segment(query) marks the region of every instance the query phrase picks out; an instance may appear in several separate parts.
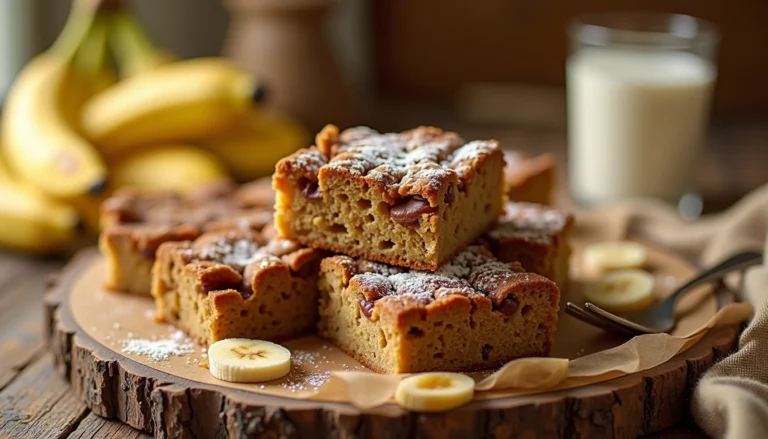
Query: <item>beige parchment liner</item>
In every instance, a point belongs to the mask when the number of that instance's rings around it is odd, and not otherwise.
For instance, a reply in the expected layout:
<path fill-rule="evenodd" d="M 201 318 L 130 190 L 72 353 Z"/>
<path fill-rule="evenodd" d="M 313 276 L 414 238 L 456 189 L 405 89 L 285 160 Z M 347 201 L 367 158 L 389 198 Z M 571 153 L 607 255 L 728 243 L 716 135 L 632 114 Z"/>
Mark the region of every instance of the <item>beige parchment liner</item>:
<path fill-rule="evenodd" d="M 193 381 L 276 396 L 350 403 L 360 408 L 372 408 L 391 401 L 397 384 L 406 375 L 381 375 L 373 373 L 323 339 L 315 336 L 306 336 L 283 344 L 292 351 L 295 362 L 292 372 L 283 379 L 261 384 L 243 384 L 223 382 L 212 377 L 204 365 L 206 360 L 204 349 L 194 345 L 194 352 L 155 362 L 145 356 L 121 352 L 128 339 L 168 338 L 176 329 L 152 320 L 153 303 L 150 298 L 106 292 L 102 289 L 104 268 L 103 260 L 99 260 L 86 269 L 74 285 L 70 298 L 70 307 L 79 326 L 98 342 L 118 353 L 155 369 Z M 702 287 L 686 295 L 678 306 L 679 324 L 671 335 L 646 335 L 631 339 L 606 333 L 564 314 L 563 305 L 566 300 L 582 303 L 581 288 L 591 277 L 580 268 L 579 251 L 586 242 L 577 238 L 574 243 L 571 286 L 563 295 L 555 345 L 550 358 L 531 358 L 512 361 L 497 371 L 478 372 L 470 374 L 477 382 L 475 399 L 490 399 L 524 395 L 577 387 L 605 381 L 655 367 L 692 346 L 710 329 L 717 326 L 734 325 L 747 319 L 753 311 L 749 305 L 739 303 L 727 305 L 718 312 L 711 287 Z M 655 295 L 662 298 L 695 273 L 695 268 L 681 256 L 647 245 L 649 252 L 647 270 L 654 274 L 656 281 Z"/>

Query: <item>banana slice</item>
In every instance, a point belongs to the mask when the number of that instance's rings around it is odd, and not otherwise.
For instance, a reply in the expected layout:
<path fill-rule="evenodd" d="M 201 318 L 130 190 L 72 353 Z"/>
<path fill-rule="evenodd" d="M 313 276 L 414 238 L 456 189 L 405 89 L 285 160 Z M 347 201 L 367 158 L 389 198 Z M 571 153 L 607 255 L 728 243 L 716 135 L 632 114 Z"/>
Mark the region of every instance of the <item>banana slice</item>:
<path fill-rule="evenodd" d="M 587 245 L 584 249 L 583 254 L 584 261 L 587 266 L 602 271 L 608 271 L 624 269 L 642 268 L 646 262 L 648 257 L 646 248 L 642 245 L 638 243 L 630 241 L 607 241 Z"/>
<path fill-rule="evenodd" d="M 209 369 L 212 375 L 220 380 L 243 383 L 268 381 L 280 378 L 288 374 L 291 368 L 291 354 L 289 350 L 277 344 L 262 340 L 242 339 L 223 339 L 214 343 L 208 348 Z"/>
<path fill-rule="evenodd" d="M 425 373 L 408 377 L 402 380 L 396 389 L 395 398 L 399 405 L 409 410 L 420 412 L 437 412 L 446 411 L 461 406 L 473 399 L 475 382 L 471 377 L 457 373 L 435 372 L 433 373 Z"/>
<path fill-rule="evenodd" d="M 588 285 L 584 292 L 587 300 L 609 311 L 616 312 L 632 312 L 639 311 L 648 306 L 656 299 L 653 293 L 655 278 L 649 273 L 639 269 L 615 271 L 607 274 L 595 283 Z"/>

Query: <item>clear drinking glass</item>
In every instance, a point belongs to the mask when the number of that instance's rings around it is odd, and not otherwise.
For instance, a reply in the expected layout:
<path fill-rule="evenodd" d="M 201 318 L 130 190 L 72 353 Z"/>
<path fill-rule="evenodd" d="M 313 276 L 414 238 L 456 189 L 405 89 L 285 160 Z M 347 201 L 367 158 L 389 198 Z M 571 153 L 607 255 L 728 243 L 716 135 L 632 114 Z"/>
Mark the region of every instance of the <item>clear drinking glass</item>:
<path fill-rule="evenodd" d="M 715 57 L 719 36 L 713 24 L 689 16 L 670 14 L 607 13 L 580 17 L 572 21 L 569 28 L 571 50 L 567 63 L 568 128 L 570 187 L 575 200 L 583 204 L 595 204 L 627 197 L 648 196 L 676 202 L 692 187 L 692 178 L 708 123 L 711 97 L 716 77 Z"/>

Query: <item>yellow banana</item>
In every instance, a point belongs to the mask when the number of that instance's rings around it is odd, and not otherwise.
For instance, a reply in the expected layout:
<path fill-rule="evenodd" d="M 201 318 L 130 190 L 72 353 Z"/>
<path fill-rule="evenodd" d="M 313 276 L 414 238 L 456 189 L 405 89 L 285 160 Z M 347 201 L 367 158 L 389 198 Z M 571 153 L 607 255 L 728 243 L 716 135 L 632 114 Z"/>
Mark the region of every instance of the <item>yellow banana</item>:
<path fill-rule="evenodd" d="M 206 151 L 192 145 L 176 145 L 174 146 L 158 146 L 132 152 L 123 156 L 117 160 L 112 169 L 112 185 L 116 188 L 127 186 L 149 191 L 159 191 L 170 190 L 185 193 L 202 184 L 213 182 L 227 177 L 223 165 L 212 155 Z"/>
<path fill-rule="evenodd" d="M 231 125 L 257 101 L 263 97 L 263 90 L 252 76 L 230 62 L 221 58 L 201 58 L 168 64 L 126 79 L 93 97 L 83 108 L 81 122 L 84 132 L 108 155 L 134 148 L 155 144 L 178 142 L 201 137 L 220 131 Z"/>
<path fill-rule="evenodd" d="M 277 161 L 303 147 L 309 146 L 310 135 L 300 124 L 287 116 L 273 111 L 249 112 L 244 119 L 235 129 L 205 139 L 202 143 L 205 148 L 222 160 L 232 176 L 239 181 L 249 181 L 255 178 L 272 174 Z"/>
<path fill-rule="evenodd" d="M 77 236 L 78 216 L 75 210 L 64 204 L 48 198 L 35 189 L 24 183 L 15 181 L 7 174 L 0 163 L 0 223 L 0 245 L 20 251 L 39 253 L 50 253 L 64 250 L 72 246 L 76 241 Z"/>
<path fill-rule="evenodd" d="M 90 8 L 77 4 L 73 8 L 64 30 L 52 48 L 32 60 L 19 74 L 8 95 L 2 117 L 2 140 L 4 153 L 14 173 L 48 195 L 60 198 L 71 198 L 102 190 L 106 180 L 106 168 L 97 151 L 73 127 L 82 97 L 95 86 L 100 75 L 78 69 L 74 62 L 77 49 L 87 35 L 101 22 L 95 18 L 95 12 Z"/>

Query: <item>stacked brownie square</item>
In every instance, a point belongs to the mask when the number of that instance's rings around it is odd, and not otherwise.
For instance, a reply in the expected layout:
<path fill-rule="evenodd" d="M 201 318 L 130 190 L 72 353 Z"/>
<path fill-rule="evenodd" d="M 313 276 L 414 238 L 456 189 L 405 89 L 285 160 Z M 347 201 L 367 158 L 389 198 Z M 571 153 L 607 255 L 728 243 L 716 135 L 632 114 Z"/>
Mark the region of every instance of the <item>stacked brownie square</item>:
<path fill-rule="evenodd" d="M 165 242 L 192 240 L 207 232 L 236 228 L 269 232 L 275 195 L 271 187 L 271 179 L 261 179 L 239 187 L 229 181 L 222 181 L 203 186 L 184 196 L 171 192 L 144 193 L 128 188 L 119 191 L 101 205 L 102 230 L 99 244 L 106 261 L 106 285 L 108 289 L 142 295 L 150 295 L 152 267 L 158 247 Z"/>
<path fill-rule="evenodd" d="M 208 187 L 186 197 L 123 192 L 107 202 L 103 209 L 106 226 L 100 241 L 107 260 L 107 283 L 112 289 L 145 293 L 150 279 L 158 319 L 176 325 L 205 345 L 227 338 L 255 338 L 279 341 L 316 331 L 371 369 L 385 374 L 436 370 L 463 371 L 492 368 L 518 357 L 549 355 L 554 336 L 560 294 L 557 284 L 566 284 L 571 217 L 545 205 L 504 201 L 517 190 L 530 194 L 526 201 L 550 202 L 552 169 L 536 158 L 521 158 L 505 168 L 505 156 L 496 141 L 466 141 L 457 134 L 426 126 L 400 133 L 382 134 L 362 126 L 341 132 L 330 125 L 318 134 L 315 144 L 279 161 L 268 191 L 263 181 L 238 188 L 226 185 Z"/>
<path fill-rule="evenodd" d="M 505 263 L 492 255 L 490 248 L 500 251 L 510 245 L 532 247 L 526 236 L 512 245 L 512 231 L 493 233 L 496 227 L 516 229 L 517 215 L 500 217 L 504 209 L 504 154 L 496 141 L 466 141 L 457 134 L 426 126 L 401 133 L 381 134 L 368 128 L 354 128 L 341 132 L 329 125 L 316 137 L 316 145 L 279 161 L 273 179 L 276 196 L 275 227 L 279 235 L 311 247 L 340 254 L 323 260 L 319 268 L 319 333 L 368 367 L 382 373 L 403 373 L 435 370 L 464 371 L 494 367 L 519 357 L 547 355 L 551 348 L 557 321 L 559 290 L 555 282 L 539 274 L 526 272 L 520 264 Z M 489 242 L 488 248 L 472 243 Z M 540 258 L 553 257 L 531 251 Z M 558 234 L 568 228 L 565 220 Z M 526 264 L 537 266 L 533 258 Z"/>

